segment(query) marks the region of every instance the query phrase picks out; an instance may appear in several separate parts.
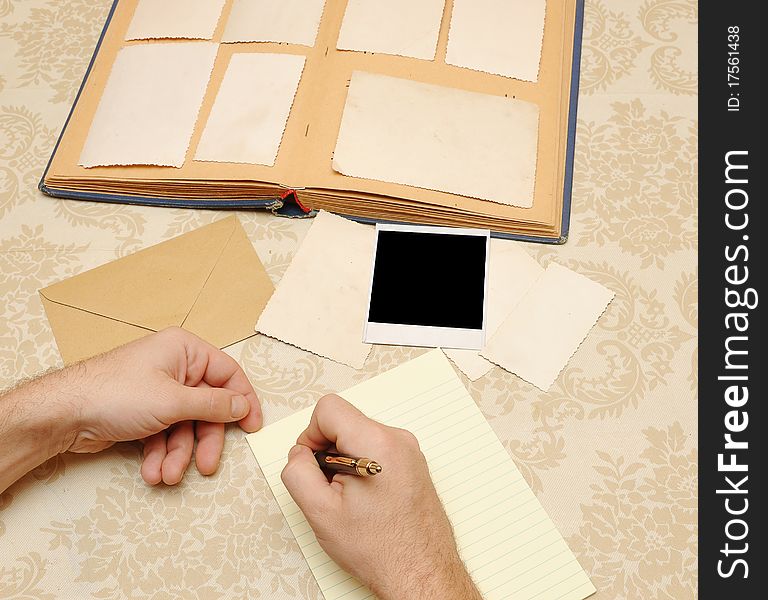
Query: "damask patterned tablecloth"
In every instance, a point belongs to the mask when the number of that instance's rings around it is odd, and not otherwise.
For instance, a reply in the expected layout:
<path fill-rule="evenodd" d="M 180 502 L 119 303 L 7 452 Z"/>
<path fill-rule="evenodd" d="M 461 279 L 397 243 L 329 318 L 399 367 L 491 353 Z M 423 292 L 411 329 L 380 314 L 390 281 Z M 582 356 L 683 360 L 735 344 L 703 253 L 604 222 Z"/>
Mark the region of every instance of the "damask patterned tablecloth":
<path fill-rule="evenodd" d="M 468 388 L 598 588 L 598 599 L 693 599 L 697 581 L 697 415 L 696 2 L 689 0 L 587 0 L 584 39 L 571 238 L 565 247 L 527 246 L 543 266 L 554 259 L 603 283 L 617 293 L 614 301 L 548 394 L 497 368 Z M 229 429 L 221 471 L 206 479 L 191 469 L 181 486 L 150 488 L 139 479 L 139 447 L 127 444 L 95 456 L 61 456 L 40 467 L 0 496 L 0 598 L 319 598 L 319 591 L 238 429 Z M 38 288 L 217 219 L 218 213 L 52 200 L 35 188 L 78 87 L 111 2 L 107 0 L 0 0 L 0 389 L 61 364 L 38 294 Z M 358 372 L 259 335 L 232 349 L 261 396 L 267 423 L 313 403 L 321 394 L 346 388 L 421 353 L 416 349 L 375 348 L 364 369 Z M 277 283 L 311 223 L 275 218 L 263 212 L 237 213 L 272 277 Z"/>

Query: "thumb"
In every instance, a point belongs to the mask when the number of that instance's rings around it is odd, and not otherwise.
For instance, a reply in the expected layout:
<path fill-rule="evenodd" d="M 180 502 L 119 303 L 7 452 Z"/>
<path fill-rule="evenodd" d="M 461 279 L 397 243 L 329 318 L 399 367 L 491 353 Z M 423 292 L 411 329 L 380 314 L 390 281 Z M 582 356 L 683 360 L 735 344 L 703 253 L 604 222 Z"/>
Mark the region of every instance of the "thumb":
<path fill-rule="evenodd" d="M 312 525 L 312 517 L 322 511 L 326 510 L 336 496 L 325 475 L 320 468 L 311 449 L 301 445 L 296 445 L 289 452 L 288 461 L 281 474 L 281 478 L 287 490 L 298 506 Z"/>
<path fill-rule="evenodd" d="M 163 403 L 161 419 L 168 424 L 189 420 L 196 420 L 217 423 L 225 423 L 242 420 L 248 414 L 250 405 L 247 399 L 242 395 L 227 389 L 207 387 L 189 387 L 175 382 L 171 388 L 168 401 Z"/>

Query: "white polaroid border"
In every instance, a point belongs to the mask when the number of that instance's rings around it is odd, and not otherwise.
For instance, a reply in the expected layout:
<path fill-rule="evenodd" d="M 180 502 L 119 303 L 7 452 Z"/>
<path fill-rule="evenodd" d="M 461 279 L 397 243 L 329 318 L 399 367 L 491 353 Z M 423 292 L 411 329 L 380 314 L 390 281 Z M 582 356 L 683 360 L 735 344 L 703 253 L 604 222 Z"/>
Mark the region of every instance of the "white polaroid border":
<path fill-rule="evenodd" d="M 377 224 L 368 296 L 366 323 L 363 339 L 365 343 L 453 349 L 481 350 L 484 346 L 487 321 L 488 280 L 490 252 L 490 230 L 413 225 L 389 224 Z M 483 309 L 483 323 L 481 329 L 470 329 L 383 323 L 369 321 L 370 308 L 378 245 L 379 235 L 381 231 L 410 232 L 429 234 L 452 235 L 482 237 L 486 239 L 485 277 Z"/>

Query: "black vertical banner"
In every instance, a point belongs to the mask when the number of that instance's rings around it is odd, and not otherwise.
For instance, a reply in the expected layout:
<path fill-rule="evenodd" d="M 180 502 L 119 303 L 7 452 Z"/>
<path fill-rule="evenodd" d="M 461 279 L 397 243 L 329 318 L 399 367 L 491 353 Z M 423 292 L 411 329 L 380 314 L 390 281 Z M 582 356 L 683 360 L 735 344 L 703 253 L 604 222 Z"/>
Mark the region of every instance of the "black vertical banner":
<path fill-rule="evenodd" d="M 765 563 L 768 540 L 765 524 L 768 450 L 768 430 L 765 351 L 768 335 L 765 325 L 768 291 L 765 284 L 768 259 L 765 208 L 768 198 L 765 182 L 768 175 L 766 157 L 768 100 L 765 96 L 768 32 L 760 15 L 763 2 L 736 1 L 700 3 L 699 103 L 700 111 L 699 184 L 700 246 L 699 445 L 699 598 L 706 599 L 736 598 L 747 600 L 768 597 L 768 567 Z"/>

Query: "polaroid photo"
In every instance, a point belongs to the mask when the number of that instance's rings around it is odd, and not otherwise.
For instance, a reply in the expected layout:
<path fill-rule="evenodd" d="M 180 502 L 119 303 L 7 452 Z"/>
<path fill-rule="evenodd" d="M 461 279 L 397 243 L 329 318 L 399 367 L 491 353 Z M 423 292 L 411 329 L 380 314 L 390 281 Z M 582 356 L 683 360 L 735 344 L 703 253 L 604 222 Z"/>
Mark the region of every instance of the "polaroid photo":
<path fill-rule="evenodd" d="M 377 228 L 372 274 L 364 339 L 366 343 L 479 350 L 484 346 L 486 327 L 486 310 L 490 231 L 484 230 L 410 225 L 378 224 Z"/>

